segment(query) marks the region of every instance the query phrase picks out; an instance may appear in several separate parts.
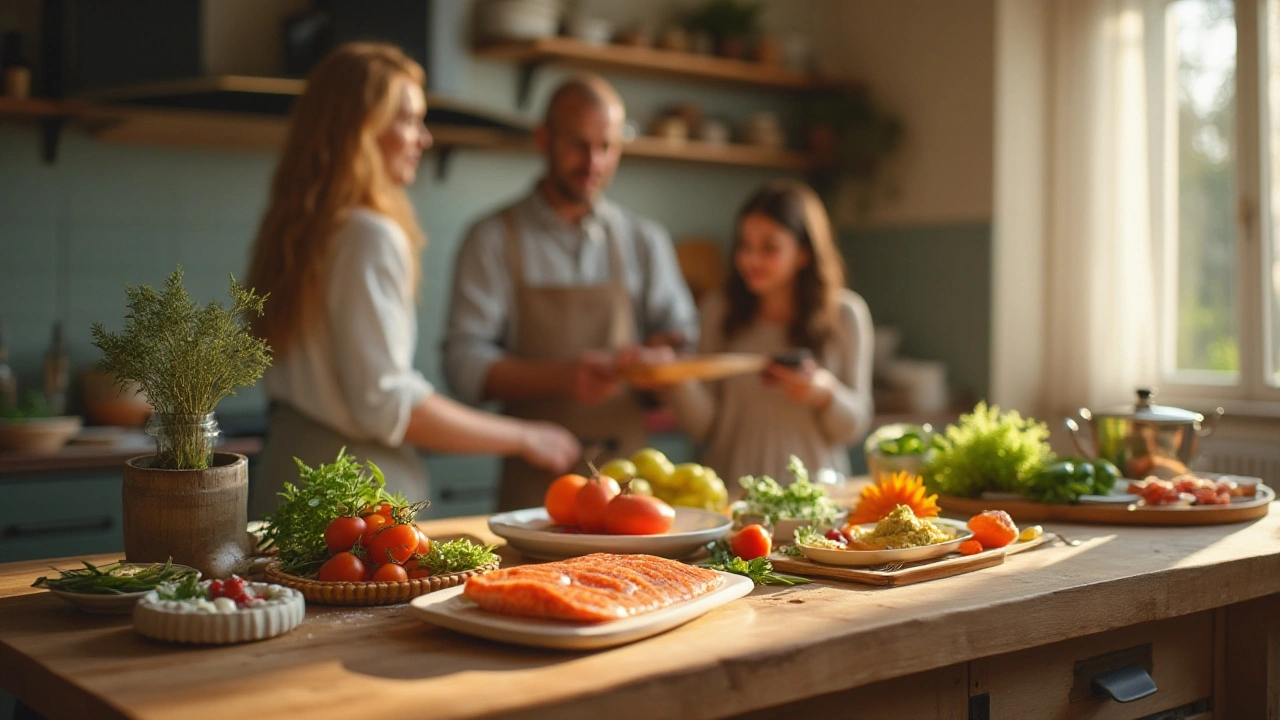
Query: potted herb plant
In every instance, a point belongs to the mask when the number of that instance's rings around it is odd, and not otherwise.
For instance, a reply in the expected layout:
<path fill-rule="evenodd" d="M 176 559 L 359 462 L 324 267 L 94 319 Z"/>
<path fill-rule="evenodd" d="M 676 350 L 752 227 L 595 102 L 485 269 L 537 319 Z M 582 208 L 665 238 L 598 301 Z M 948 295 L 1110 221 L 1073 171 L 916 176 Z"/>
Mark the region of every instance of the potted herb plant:
<path fill-rule="evenodd" d="M 690 33 L 704 33 L 714 38 L 720 54 L 725 57 L 739 59 L 744 58 L 748 39 L 756 35 L 759 29 L 759 19 L 763 6 L 763 2 L 747 0 L 707 0 L 685 16 L 684 25 Z"/>
<path fill-rule="evenodd" d="M 157 410 L 146 427 L 156 440 L 156 453 L 126 461 L 123 491 L 125 550 L 128 561 L 161 563 L 167 559 L 194 567 L 211 577 L 224 577 L 240 570 L 251 548 L 247 533 L 248 460 L 240 454 L 214 452 L 218 431 L 213 412 L 219 401 L 239 387 L 254 385 L 270 362 L 270 347 L 248 330 L 248 315 L 262 313 L 265 299 L 230 279 L 230 309 L 215 300 L 202 308 L 187 295 L 180 266 L 166 281 L 161 292 L 147 286 L 126 286 L 129 311 L 121 333 L 108 333 L 101 324 L 93 324 L 94 344 L 105 353 L 99 368 L 114 374 L 122 388 L 135 381 Z"/>
<path fill-rule="evenodd" d="M 858 215 L 865 215 L 880 195 L 892 195 L 893 189 L 885 184 L 884 179 L 887 162 L 898 150 L 903 140 L 904 130 L 901 120 L 883 109 L 875 100 L 866 84 L 858 84 L 843 92 L 823 94 L 813 98 L 807 108 L 807 130 L 809 150 L 820 163 L 829 169 L 826 184 L 849 183 L 854 191 Z"/>

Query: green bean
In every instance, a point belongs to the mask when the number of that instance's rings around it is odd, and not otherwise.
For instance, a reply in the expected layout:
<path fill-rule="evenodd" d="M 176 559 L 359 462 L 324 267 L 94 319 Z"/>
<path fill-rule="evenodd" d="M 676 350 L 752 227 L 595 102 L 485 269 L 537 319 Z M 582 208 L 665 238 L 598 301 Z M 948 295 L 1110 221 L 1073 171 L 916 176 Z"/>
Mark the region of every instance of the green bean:
<path fill-rule="evenodd" d="M 88 594 L 122 594 L 149 591 L 166 582 L 176 582 L 194 574 L 191 568 L 174 566 L 171 558 L 162 564 L 157 563 L 145 568 L 126 567 L 123 560 L 98 567 L 82 560 L 84 568 L 71 570 L 57 570 L 61 577 L 57 578 L 39 577 L 31 587 L 44 587 L 68 592 Z"/>

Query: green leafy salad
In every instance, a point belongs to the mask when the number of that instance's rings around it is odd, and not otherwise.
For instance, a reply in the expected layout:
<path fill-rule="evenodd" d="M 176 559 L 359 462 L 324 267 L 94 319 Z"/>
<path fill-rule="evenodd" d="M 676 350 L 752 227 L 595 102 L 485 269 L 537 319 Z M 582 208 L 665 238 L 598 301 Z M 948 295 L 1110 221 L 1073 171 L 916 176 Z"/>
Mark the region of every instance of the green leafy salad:
<path fill-rule="evenodd" d="M 841 510 L 823 486 L 810 482 L 808 472 L 801 461 L 793 454 L 788 465 L 788 470 L 795 480 L 792 484 L 784 486 L 768 476 L 744 476 L 738 481 L 746 493 L 734 514 L 761 517 L 771 524 L 780 520 L 805 520 L 817 525 L 834 523 Z"/>
<path fill-rule="evenodd" d="M 944 435 L 936 440 L 936 452 L 924 468 L 925 486 L 932 492 L 959 497 L 976 497 L 985 491 L 1027 493 L 1032 481 L 1054 457 L 1048 444 L 1049 432 L 1045 424 L 1030 418 L 1024 419 L 1017 411 L 1001 412 L 999 407 L 980 402 L 970 414 L 963 415 L 956 424 L 949 425 Z"/>

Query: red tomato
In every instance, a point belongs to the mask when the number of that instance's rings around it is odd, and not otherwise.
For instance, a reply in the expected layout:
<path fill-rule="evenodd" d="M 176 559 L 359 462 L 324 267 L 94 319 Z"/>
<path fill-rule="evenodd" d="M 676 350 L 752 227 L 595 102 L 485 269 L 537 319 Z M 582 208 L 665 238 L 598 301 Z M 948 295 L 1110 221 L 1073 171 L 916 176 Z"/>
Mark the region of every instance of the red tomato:
<path fill-rule="evenodd" d="M 575 506 L 577 496 L 580 491 L 588 482 L 585 477 L 575 474 L 567 474 L 558 478 L 549 486 L 544 498 L 544 504 L 550 517 L 555 524 L 565 526 L 577 526 L 578 520 Z"/>
<path fill-rule="evenodd" d="M 380 565 L 388 563 L 401 563 L 407 560 L 415 551 L 420 541 L 417 529 L 414 525 L 398 524 L 385 527 L 376 532 L 368 541 L 369 558 L 374 562 Z"/>
<path fill-rule="evenodd" d="M 427 554 L 430 548 L 430 540 L 426 534 L 419 528 L 415 527 L 419 540 L 418 544 L 414 552 L 418 555 L 423 555 Z"/>
<path fill-rule="evenodd" d="M 378 531 L 392 522 L 388 517 L 376 513 L 362 517 L 366 524 L 366 528 L 359 543 L 367 547 Z"/>
<path fill-rule="evenodd" d="M 335 554 L 350 550 L 361 538 L 367 526 L 365 520 L 359 517 L 340 517 L 334 519 L 326 528 L 324 534 L 325 541 L 330 553 Z"/>
<path fill-rule="evenodd" d="M 730 546 L 735 555 L 744 560 L 750 560 L 768 556 L 771 549 L 771 536 L 765 528 L 757 523 L 744 528 L 731 539 Z"/>
<path fill-rule="evenodd" d="M 349 552 L 340 552 L 322 565 L 318 574 L 318 580 L 328 582 L 357 582 L 365 579 L 366 568 L 364 563 L 356 556 Z"/>
<path fill-rule="evenodd" d="M 654 535 L 666 533 L 673 525 L 675 512 L 669 504 L 655 497 L 633 494 L 620 494 L 610 500 L 605 509 L 604 518 L 605 529 L 609 534 L 628 535 Z"/>
<path fill-rule="evenodd" d="M 425 568 L 415 567 L 408 571 L 408 577 L 411 579 L 425 578 L 430 576 L 430 571 Z"/>
<path fill-rule="evenodd" d="M 408 580 L 409 576 L 404 567 L 398 564 L 389 563 L 379 567 L 372 576 L 372 580 L 376 582 L 402 582 Z"/>
<path fill-rule="evenodd" d="M 382 515 L 392 520 L 394 508 L 390 503 L 380 503 L 375 505 L 366 507 L 361 513 L 362 516 L 367 516 L 373 514 Z"/>
<path fill-rule="evenodd" d="M 579 526 L 586 532 L 597 534 L 606 531 L 604 517 L 606 508 L 610 501 L 620 494 L 620 488 L 616 480 L 607 476 L 597 476 L 586 483 L 579 491 L 575 499 L 575 510 Z"/>

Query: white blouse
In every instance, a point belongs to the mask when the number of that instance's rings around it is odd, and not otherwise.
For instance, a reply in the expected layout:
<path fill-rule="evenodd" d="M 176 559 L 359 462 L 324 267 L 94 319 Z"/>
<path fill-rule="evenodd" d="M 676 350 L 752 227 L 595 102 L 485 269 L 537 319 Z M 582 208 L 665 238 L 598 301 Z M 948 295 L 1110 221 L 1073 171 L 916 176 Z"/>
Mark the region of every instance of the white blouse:
<path fill-rule="evenodd" d="M 848 448 L 868 432 L 873 418 L 872 385 L 873 325 L 864 299 L 847 289 L 841 294 L 837 324 L 816 361 L 839 381 L 829 405 L 822 410 L 791 400 L 780 388 L 764 385 L 760 374 L 744 375 L 706 383 L 691 381 L 677 386 L 666 396 L 675 409 L 682 428 L 701 446 L 701 462 L 716 470 L 733 494 L 739 490 L 738 479 L 744 475 L 769 475 L 784 485 L 792 482 L 786 468 L 790 454 L 800 457 L 812 474 L 825 467 L 847 474 L 850 470 Z M 787 324 L 757 320 L 727 340 L 721 331 L 727 307 L 722 297 L 713 296 L 704 304 L 700 353 L 739 352 L 775 355 L 791 348 Z"/>
<path fill-rule="evenodd" d="M 359 208 L 336 232 L 326 286 L 324 319 L 313 332 L 304 334 L 284 358 L 278 358 L 265 374 L 266 391 L 270 399 L 287 403 L 303 414 L 353 440 L 371 440 L 393 448 L 402 444 L 411 410 L 435 389 L 412 364 L 417 341 L 417 328 L 410 245 L 404 232 L 392 219 L 369 209 Z"/>

